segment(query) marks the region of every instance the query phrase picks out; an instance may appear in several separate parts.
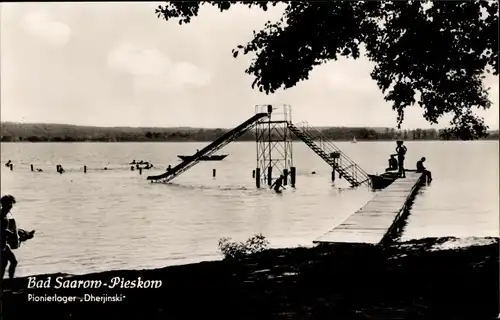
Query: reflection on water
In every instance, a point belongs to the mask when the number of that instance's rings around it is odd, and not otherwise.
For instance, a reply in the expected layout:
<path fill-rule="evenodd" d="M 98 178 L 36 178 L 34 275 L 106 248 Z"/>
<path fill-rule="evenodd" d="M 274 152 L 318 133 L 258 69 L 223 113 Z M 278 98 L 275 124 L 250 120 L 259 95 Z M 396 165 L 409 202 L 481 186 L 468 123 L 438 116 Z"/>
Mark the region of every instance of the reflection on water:
<path fill-rule="evenodd" d="M 2 165 L 1 192 L 15 195 L 18 201 L 13 213 L 22 228 L 37 230 L 36 237 L 16 252 L 20 261 L 18 276 L 51 272 L 81 273 L 118 268 L 150 268 L 218 258 L 217 241 L 222 237 L 244 240 L 257 232 L 264 234 L 274 246 L 310 245 L 313 240 L 344 220 L 374 196 L 367 188 L 350 189 L 343 179 L 332 186 L 330 180 L 330 168 L 302 143 L 294 143 L 294 163 L 297 168 L 297 189 L 289 188 L 279 195 L 265 188 L 257 190 L 252 179 L 255 160 L 254 143 L 231 143 L 223 151 L 230 154 L 224 161 L 200 163 L 174 180 L 172 185 L 146 183 L 146 176 L 164 171 L 167 165 L 179 163 L 176 154 L 188 154 L 202 147 L 204 143 L 16 143 L 2 144 L 1 164 L 10 159 L 16 165 L 12 172 Z M 407 168 L 423 156 L 427 157 L 426 165 L 432 170 L 434 179 L 431 185 L 422 189 L 415 202 L 402 239 L 447 236 L 498 236 L 498 142 L 408 142 Z M 373 143 L 337 143 L 355 161 L 368 172 L 382 172 L 387 163 L 388 154 L 393 153 L 395 143 L 377 142 Z M 142 176 L 127 165 L 133 158 L 151 161 L 156 169 L 144 171 Z M 56 164 L 62 164 L 66 171 L 62 176 L 56 173 Z M 45 172 L 29 172 L 31 163 Z M 213 168 L 217 169 L 217 178 L 212 177 Z M 88 169 L 88 174 L 83 173 L 84 164 Z"/>

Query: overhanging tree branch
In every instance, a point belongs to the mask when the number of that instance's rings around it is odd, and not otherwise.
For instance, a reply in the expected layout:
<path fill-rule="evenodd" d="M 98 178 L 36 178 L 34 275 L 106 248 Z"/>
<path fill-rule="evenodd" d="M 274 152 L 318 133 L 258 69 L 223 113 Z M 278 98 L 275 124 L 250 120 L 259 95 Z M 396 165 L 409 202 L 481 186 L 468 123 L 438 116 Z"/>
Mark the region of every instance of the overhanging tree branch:
<path fill-rule="evenodd" d="M 451 132 L 464 140 L 484 137 L 487 128 L 483 120 L 472 112 L 473 108 L 488 109 L 491 105 L 483 79 L 486 73 L 498 74 L 498 2 L 476 1 L 451 2 L 445 1 L 399 1 L 389 2 L 367 1 L 336 1 L 324 2 L 302 1 L 224 1 L 212 2 L 170 1 L 156 10 L 157 16 L 166 20 L 177 19 L 180 24 L 191 22 L 191 18 L 198 15 L 200 6 L 205 3 L 218 7 L 222 11 L 229 10 L 235 3 L 264 10 L 279 3 L 285 3 L 286 7 L 280 20 L 274 23 L 267 23 L 261 31 L 254 33 L 254 38 L 245 45 L 238 45 L 232 54 L 235 58 L 240 54 L 256 54 L 250 65 L 245 72 L 255 77 L 252 86 L 267 94 L 292 87 L 302 80 L 306 80 L 314 67 L 342 56 L 358 59 L 364 46 L 367 58 L 375 64 L 371 76 L 385 95 L 385 100 L 392 103 L 392 108 L 398 112 L 397 123 L 399 128 L 403 122 L 405 109 L 416 104 L 423 108 L 423 116 L 429 123 L 435 123 L 445 114 L 453 114 Z"/>

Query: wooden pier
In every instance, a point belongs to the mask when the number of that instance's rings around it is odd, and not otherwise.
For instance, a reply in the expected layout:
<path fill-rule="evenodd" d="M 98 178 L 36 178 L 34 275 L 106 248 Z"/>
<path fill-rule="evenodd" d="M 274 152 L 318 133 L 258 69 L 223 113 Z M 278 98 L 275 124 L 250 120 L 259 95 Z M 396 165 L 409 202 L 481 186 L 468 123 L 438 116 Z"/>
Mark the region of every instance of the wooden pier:
<path fill-rule="evenodd" d="M 312 243 L 357 243 L 380 244 L 390 240 L 394 234 L 400 227 L 400 222 L 405 218 L 408 213 L 408 208 L 421 185 L 424 179 L 423 174 L 414 172 L 406 172 L 406 178 L 400 178 L 396 180 L 384 190 L 378 193 L 375 197 L 359 210 L 349 217 L 344 222 L 314 241 Z"/>

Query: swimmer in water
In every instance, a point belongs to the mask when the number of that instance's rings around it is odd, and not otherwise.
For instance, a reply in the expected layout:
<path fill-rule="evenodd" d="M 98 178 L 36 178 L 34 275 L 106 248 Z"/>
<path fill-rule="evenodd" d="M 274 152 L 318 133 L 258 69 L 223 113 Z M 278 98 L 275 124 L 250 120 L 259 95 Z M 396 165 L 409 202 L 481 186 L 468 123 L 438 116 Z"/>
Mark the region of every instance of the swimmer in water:
<path fill-rule="evenodd" d="M 283 188 L 283 184 L 284 176 L 282 173 L 271 186 L 271 188 L 274 188 L 274 190 L 276 193 L 280 193 L 281 192 L 281 188 Z"/>

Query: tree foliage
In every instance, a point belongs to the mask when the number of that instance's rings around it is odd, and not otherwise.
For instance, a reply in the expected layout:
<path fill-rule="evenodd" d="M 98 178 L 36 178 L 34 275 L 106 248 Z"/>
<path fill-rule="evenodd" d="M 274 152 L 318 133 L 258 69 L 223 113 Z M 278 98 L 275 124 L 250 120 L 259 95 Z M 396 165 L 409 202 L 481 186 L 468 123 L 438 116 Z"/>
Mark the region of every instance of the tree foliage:
<path fill-rule="evenodd" d="M 423 116 L 429 123 L 435 123 L 445 114 L 452 114 L 450 133 L 462 139 L 473 139 L 485 136 L 487 128 L 483 120 L 474 113 L 475 109 L 486 109 L 491 106 L 484 80 L 486 72 L 498 75 L 498 2 L 476 1 L 401 1 L 388 2 L 370 1 L 215 1 L 169 1 L 156 9 L 157 16 L 166 20 L 178 19 L 179 24 L 190 23 L 204 3 L 216 6 L 223 12 L 237 3 L 264 10 L 279 3 L 285 3 L 286 7 L 280 20 L 273 23 L 269 22 L 245 45 L 237 45 L 232 55 L 255 53 L 255 57 L 245 72 L 256 77 L 252 85 L 267 94 L 294 86 L 302 80 L 306 80 L 314 67 L 342 56 L 357 59 L 363 52 L 375 66 L 370 75 L 398 114 L 398 128 L 403 122 L 406 107 L 417 105 L 423 108 Z"/>

